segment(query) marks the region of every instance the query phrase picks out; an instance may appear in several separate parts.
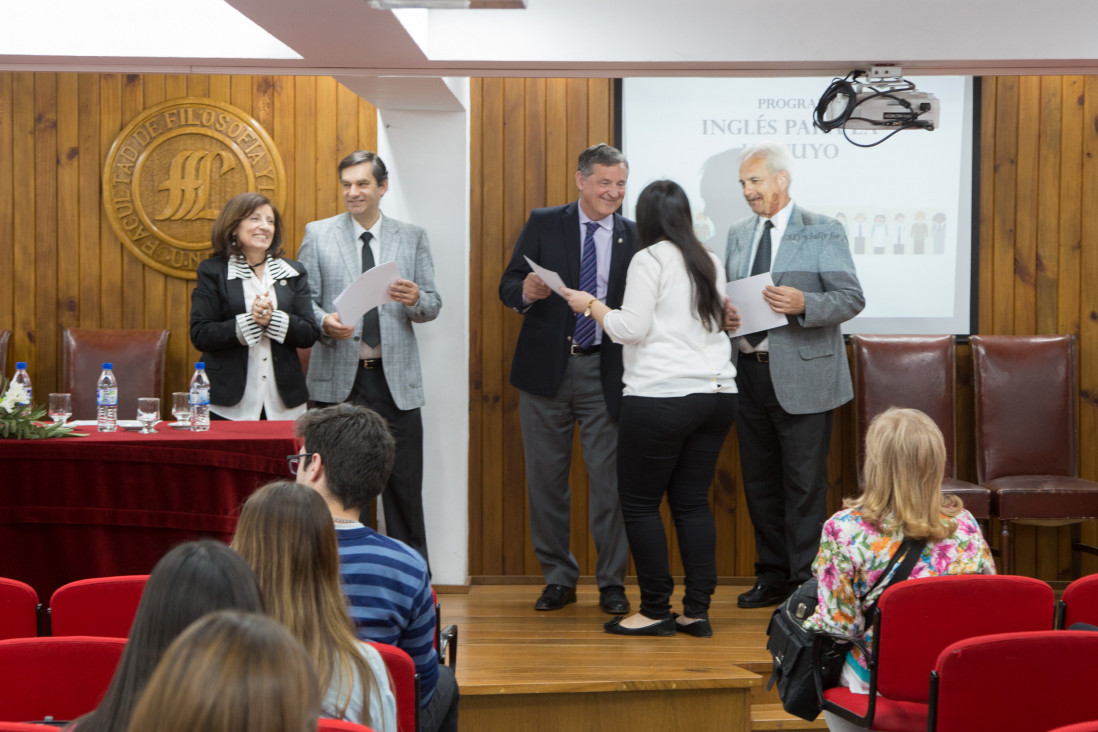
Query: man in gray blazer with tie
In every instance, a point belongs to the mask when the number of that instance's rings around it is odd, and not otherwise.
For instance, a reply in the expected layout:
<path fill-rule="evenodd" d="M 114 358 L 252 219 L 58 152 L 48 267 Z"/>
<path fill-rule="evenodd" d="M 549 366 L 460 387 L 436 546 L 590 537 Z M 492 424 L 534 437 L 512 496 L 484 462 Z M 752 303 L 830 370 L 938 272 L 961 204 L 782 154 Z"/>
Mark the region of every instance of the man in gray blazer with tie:
<path fill-rule="evenodd" d="M 358 151 L 347 156 L 337 166 L 347 213 L 307 224 L 297 258 L 308 272 L 315 319 L 321 326 L 321 335 L 312 351 L 307 379 L 310 397 L 321 406 L 345 401 L 367 406 L 386 419 L 396 441 L 396 460 L 383 496 L 386 534 L 407 544 L 428 559 L 422 497 L 423 429 L 420 411 L 424 401 L 420 361 L 412 324 L 436 319 L 442 303 L 434 282 L 433 264 L 426 232 L 420 227 L 383 216 L 378 205 L 388 189 L 387 168 L 374 152 Z M 388 290 L 394 302 L 384 303 L 354 323 L 342 323 L 332 301 L 359 275 L 379 263 L 397 262 L 400 277 Z"/>
<path fill-rule="evenodd" d="M 854 397 L 840 324 L 858 315 L 865 303 L 842 224 L 833 219 L 796 206 L 789 196 L 792 158 L 786 146 L 771 144 L 745 148 L 741 159 L 740 184 L 754 214 L 731 225 L 725 264 L 728 281 L 770 271 L 774 282 L 762 295 L 769 306 L 788 320 L 785 326 L 733 339 L 740 399 L 736 422 L 747 505 L 754 528 L 758 556 L 755 587 L 738 597 L 739 607 L 763 607 L 778 603 L 810 576 L 826 512 L 827 464 L 833 409 Z"/>

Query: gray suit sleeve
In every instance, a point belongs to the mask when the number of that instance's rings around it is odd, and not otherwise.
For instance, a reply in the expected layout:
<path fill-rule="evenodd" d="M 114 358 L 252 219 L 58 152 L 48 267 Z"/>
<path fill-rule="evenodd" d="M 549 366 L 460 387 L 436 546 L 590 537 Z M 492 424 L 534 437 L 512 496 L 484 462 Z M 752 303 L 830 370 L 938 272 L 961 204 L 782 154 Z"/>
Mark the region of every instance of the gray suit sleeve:
<path fill-rule="evenodd" d="M 818 260 L 818 273 L 822 286 L 822 292 L 805 292 L 805 312 L 797 318 L 803 327 L 836 326 L 853 318 L 864 309 L 865 303 L 864 295 L 856 273 L 845 232 L 841 224 L 836 221 L 830 221 L 825 228 L 827 236 L 822 238 L 823 245 Z"/>
<path fill-rule="evenodd" d="M 437 317 L 441 308 L 441 298 L 434 281 L 434 268 L 427 235 L 425 230 L 418 228 L 415 245 L 415 271 L 413 279 L 419 289 L 419 299 L 415 305 L 406 309 L 409 319 L 417 323 L 429 322 Z"/>
<path fill-rule="evenodd" d="M 329 344 L 334 341 L 324 333 L 322 325 L 324 319 L 328 314 L 321 306 L 324 296 L 323 288 L 325 279 L 322 274 L 319 259 L 317 235 L 314 223 L 308 223 L 306 227 L 302 242 L 297 254 L 297 259 L 307 272 L 312 307 L 315 321 L 320 330 L 319 339 Z"/>

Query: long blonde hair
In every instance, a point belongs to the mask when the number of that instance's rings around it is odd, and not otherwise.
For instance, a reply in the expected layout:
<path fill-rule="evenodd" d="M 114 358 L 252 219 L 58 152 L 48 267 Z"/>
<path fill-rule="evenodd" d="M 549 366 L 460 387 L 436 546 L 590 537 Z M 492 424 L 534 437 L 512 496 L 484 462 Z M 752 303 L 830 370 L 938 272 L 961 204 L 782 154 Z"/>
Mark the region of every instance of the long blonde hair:
<path fill-rule="evenodd" d="M 380 715 L 375 725 L 369 702 L 376 681 L 362 653 L 349 616 L 340 583 L 338 544 L 331 515 L 324 501 L 315 490 L 285 481 L 278 481 L 261 487 L 244 503 L 232 545 L 254 570 L 268 614 L 283 623 L 304 646 L 315 665 L 322 691 L 328 690 L 335 679 L 339 682 L 337 716 L 344 717 L 352 699 L 355 674 L 362 680 L 363 724 L 380 729 Z"/>
<path fill-rule="evenodd" d="M 209 614 L 194 622 L 169 646 L 135 707 L 126 732 L 298 732 L 315 728 L 319 710 L 319 688 L 311 662 L 301 645 L 278 623 L 264 615 L 227 610 Z"/>
<path fill-rule="evenodd" d="M 860 496 L 844 501 L 847 508 L 861 508 L 862 516 L 883 532 L 900 527 L 905 538 L 924 539 L 932 542 L 947 538 L 957 530 L 954 518 L 962 508 L 960 499 L 940 493 L 946 457 L 944 440 L 940 429 L 924 412 L 914 409 L 892 407 L 876 416 L 871 423 L 866 434 L 865 489 Z"/>

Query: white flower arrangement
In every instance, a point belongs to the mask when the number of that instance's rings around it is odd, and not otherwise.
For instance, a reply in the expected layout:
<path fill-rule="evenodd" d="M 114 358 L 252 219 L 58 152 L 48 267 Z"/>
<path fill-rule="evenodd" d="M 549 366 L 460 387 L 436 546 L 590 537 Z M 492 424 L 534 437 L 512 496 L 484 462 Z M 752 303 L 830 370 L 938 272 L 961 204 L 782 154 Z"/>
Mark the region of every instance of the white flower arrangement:
<path fill-rule="evenodd" d="M 17 439 L 39 439 L 69 436 L 84 436 L 80 433 L 74 433 L 72 426 L 59 424 L 44 424 L 39 422 L 46 414 L 46 408 L 29 404 L 29 396 L 23 384 L 12 381 L 5 385 L 0 379 L 0 389 L 4 394 L 0 401 L 0 438 Z"/>

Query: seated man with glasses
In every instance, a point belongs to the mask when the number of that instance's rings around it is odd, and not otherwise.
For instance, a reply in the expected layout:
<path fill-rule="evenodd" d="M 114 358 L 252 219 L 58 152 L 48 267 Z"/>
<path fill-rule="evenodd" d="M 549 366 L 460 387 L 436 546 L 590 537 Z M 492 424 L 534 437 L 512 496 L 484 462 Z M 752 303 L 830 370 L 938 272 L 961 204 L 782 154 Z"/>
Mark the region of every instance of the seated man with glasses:
<path fill-rule="evenodd" d="M 382 493 L 394 461 L 395 443 L 384 420 L 375 412 L 364 407 L 344 403 L 308 411 L 297 420 L 294 434 L 304 442 L 299 453 L 286 458 L 297 483 L 317 491 L 329 506 L 337 531 L 343 589 L 348 599 L 350 614 L 360 639 L 395 645 L 411 655 L 420 678 L 421 695 L 420 726 L 424 732 L 457 729 L 459 695 L 452 669 L 440 664 L 433 644 L 436 618 L 428 568 L 422 556 L 403 542 L 381 534 L 360 522 L 360 514 Z"/>

